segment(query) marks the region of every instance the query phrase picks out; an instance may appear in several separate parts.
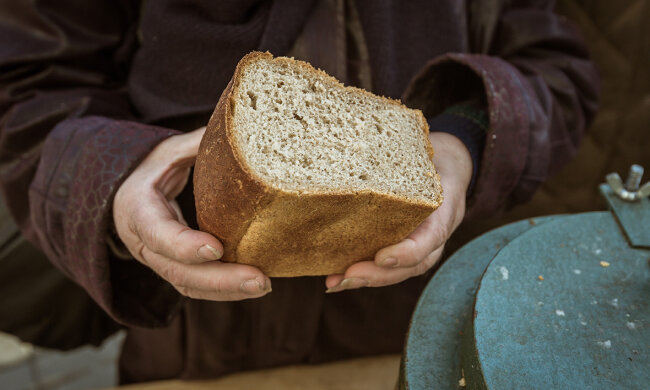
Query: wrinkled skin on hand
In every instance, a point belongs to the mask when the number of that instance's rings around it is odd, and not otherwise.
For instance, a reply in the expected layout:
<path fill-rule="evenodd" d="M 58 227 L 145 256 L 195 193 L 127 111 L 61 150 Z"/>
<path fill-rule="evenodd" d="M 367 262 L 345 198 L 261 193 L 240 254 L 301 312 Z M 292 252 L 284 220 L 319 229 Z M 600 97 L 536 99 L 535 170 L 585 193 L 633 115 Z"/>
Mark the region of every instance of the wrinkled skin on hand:
<path fill-rule="evenodd" d="M 174 286 L 182 294 L 192 298 L 219 301 L 238 300 L 261 297 L 271 291 L 271 281 L 258 269 L 251 266 L 219 261 L 223 253 L 223 246 L 213 235 L 189 228 L 175 199 L 187 184 L 191 167 L 194 163 L 205 127 L 189 133 L 171 137 L 159 144 L 118 189 L 113 204 L 113 215 L 117 233 L 132 255 Z M 349 267 L 344 274 L 329 275 L 325 281 L 329 293 L 363 287 L 375 287 L 391 285 L 426 272 L 439 260 L 447 240 L 463 219 L 465 210 L 465 196 L 472 174 L 472 163 L 469 153 L 460 140 L 450 134 L 433 132 L 429 137 L 435 148 L 434 164 L 440 176 L 444 194 L 443 204 L 403 241 L 378 251 L 374 260 L 356 263 Z"/>
<path fill-rule="evenodd" d="M 472 176 L 472 162 L 469 152 L 462 142 L 454 136 L 446 133 L 431 132 L 429 138 L 435 150 L 434 164 L 440 176 L 444 199 L 443 204 L 418 226 L 415 231 L 398 243 L 377 251 L 374 261 L 364 261 L 353 264 L 342 274 L 329 275 L 326 280 L 327 292 L 335 292 L 364 287 L 377 287 L 395 284 L 428 271 L 440 259 L 446 242 L 464 218 L 466 193 Z"/>
<path fill-rule="evenodd" d="M 223 254 L 223 245 L 210 234 L 189 228 L 175 199 L 187 184 L 191 167 L 194 163 L 205 127 L 189 133 L 171 137 L 159 144 L 132 173 L 118 189 L 113 204 L 113 217 L 118 235 L 132 255 L 174 286 L 181 294 L 193 298 L 217 301 L 229 301 L 260 297 L 271 291 L 271 281 L 256 267 L 217 261 Z"/>

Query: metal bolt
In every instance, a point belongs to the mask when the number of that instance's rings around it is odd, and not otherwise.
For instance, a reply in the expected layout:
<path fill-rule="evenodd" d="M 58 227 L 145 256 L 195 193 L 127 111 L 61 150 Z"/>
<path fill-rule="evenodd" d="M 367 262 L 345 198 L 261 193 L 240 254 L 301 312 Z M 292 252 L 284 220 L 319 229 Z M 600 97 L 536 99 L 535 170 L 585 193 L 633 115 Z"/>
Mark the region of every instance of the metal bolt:
<path fill-rule="evenodd" d="M 616 173 L 611 173 L 606 176 L 606 181 L 610 186 L 614 193 L 616 193 L 621 199 L 633 202 L 650 196 L 650 182 L 645 183 L 644 185 L 640 187 L 640 183 L 643 175 L 644 169 L 642 166 L 636 164 L 631 166 L 627 180 L 624 187 L 621 177 Z"/>
<path fill-rule="evenodd" d="M 635 164 L 630 167 L 625 187 L 629 191 L 638 191 L 644 172 L 644 168 L 637 164 Z"/>

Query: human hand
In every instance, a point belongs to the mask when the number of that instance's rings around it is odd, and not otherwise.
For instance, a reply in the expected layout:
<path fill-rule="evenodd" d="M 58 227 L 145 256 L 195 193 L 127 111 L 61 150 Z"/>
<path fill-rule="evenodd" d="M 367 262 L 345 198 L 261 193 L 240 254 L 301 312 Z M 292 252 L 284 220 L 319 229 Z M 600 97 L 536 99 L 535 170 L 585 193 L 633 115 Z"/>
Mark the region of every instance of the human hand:
<path fill-rule="evenodd" d="M 431 132 L 428 137 L 435 149 L 434 164 L 440 176 L 444 199 L 443 204 L 426 219 L 408 236 L 403 241 L 380 250 L 376 253 L 374 261 L 364 261 L 353 264 L 342 274 L 329 275 L 326 280 L 327 292 L 335 292 L 363 287 L 377 287 L 395 284 L 412 277 L 423 274 L 436 264 L 442 254 L 446 242 L 454 231 L 462 221 L 465 213 L 465 198 L 472 174 L 472 162 L 469 152 L 463 143 L 456 137 L 447 133 Z"/>
<path fill-rule="evenodd" d="M 113 216 L 117 233 L 132 255 L 167 281 L 183 295 L 193 298 L 217 301 L 229 301 L 260 297 L 271 291 L 271 281 L 258 269 L 251 266 L 217 261 L 223 254 L 223 245 L 210 234 L 189 228 L 175 199 L 187 184 L 191 167 L 194 163 L 205 127 L 186 134 L 173 136 L 160 143 L 131 174 L 118 189 L 113 204 Z"/>

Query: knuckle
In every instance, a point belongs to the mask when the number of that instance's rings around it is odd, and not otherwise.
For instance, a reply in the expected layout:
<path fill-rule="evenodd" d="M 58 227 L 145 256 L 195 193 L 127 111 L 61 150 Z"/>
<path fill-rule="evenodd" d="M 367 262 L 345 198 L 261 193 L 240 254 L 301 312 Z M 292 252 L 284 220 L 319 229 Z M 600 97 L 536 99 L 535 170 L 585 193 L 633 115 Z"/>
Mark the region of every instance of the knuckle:
<path fill-rule="evenodd" d="M 436 228 L 436 233 L 435 237 L 437 241 L 438 242 L 442 244 L 442 243 L 446 242 L 446 241 L 450 234 L 449 227 L 446 225 L 440 225 L 437 230 Z"/>
<path fill-rule="evenodd" d="M 183 286 L 174 286 L 177 291 L 182 295 L 188 297 L 193 298 L 191 290 L 187 287 Z"/>
<path fill-rule="evenodd" d="M 406 255 L 402 264 L 403 267 L 410 267 L 418 265 L 421 261 L 421 260 L 415 253 L 411 252 L 410 252 L 407 257 Z"/>
<path fill-rule="evenodd" d="M 426 261 L 423 261 L 415 266 L 414 269 L 413 276 L 418 276 L 423 274 L 428 271 L 429 267 Z"/>
<path fill-rule="evenodd" d="M 221 275 L 217 275 L 212 281 L 212 286 L 211 286 L 214 292 L 218 294 L 223 294 L 229 292 L 226 288 L 224 279 Z"/>
<path fill-rule="evenodd" d="M 155 230 L 152 226 L 146 226 L 143 228 L 136 222 L 134 225 L 135 231 L 143 242 L 153 251 L 157 253 L 157 244 Z"/>
<path fill-rule="evenodd" d="M 414 239 L 409 239 L 409 244 L 408 249 L 404 255 L 403 264 L 405 266 L 414 266 L 421 262 L 422 258 L 419 254 L 422 250 L 419 244 Z"/>
<path fill-rule="evenodd" d="M 134 248 L 126 248 L 133 254 L 135 258 L 142 262 L 146 264 L 148 263 L 146 258 L 144 254 L 145 245 L 140 241 L 138 241 Z"/>
<path fill-rule="evenodd" d="M 130 218 L 128 222 L 127 223 L 127 228 L 130 233 L 134 235 L 139 236 L 138 228 L 137 225 L 134 220 Z"/>
<path fill-rule="evenodd" d="M 384 274 L 378 275 L 370 280 L 370 286 L 383 286 L 390 285 L 396 283 L 393 273 L 388 273 Z"/>
<path fill-rule="evenodd" d="M 176 287 L 186 287 L 185 273 L 176 265 L 171 263 L 163 269 L 161 276 L 170 283 Z"/>
<path fill-rule="evenodd" d="M 436 262 L 438 258 L 438 255 L 436 251 L 434 251 L 425 257 L 422 262 L 421 262 L 414 267 L 414 276 L 418 276 L 423 274 L 427 272 Z"/>
<path fill-rule="evenodd" d="M 185 258 L 181 256 L 182 252 L 179 248 L 179 243 L 174 243 L 170 245 L 164 245 L 163 243 L 159 243 L 156 248 L 159 253 L 172 259 L 182 263 L 188 263 Z"/>
<path fill-rule="evenodd" d="M 196 259 L 197 258 L 196 251 L 188 247 L 187 240 L 182 239 L 183 233 L 192 229 L 188 228 L 182 230 L 175 235 L 176 239 L 174 241 L 173 245 L 169 248 L 170 256 L 178 260 L 186 263 Z"/>

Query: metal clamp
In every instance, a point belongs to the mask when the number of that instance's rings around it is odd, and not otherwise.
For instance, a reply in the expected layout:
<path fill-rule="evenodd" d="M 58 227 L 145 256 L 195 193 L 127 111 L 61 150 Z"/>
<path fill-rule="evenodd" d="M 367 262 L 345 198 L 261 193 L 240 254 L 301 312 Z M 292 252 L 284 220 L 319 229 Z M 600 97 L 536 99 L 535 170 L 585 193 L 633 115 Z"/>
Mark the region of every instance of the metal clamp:
<path fill-rule="evenodd" d="M 640 187 L 641 180 L 645 169 L 639 165 L 635 164 L 630 167 L 625 187 L 621 178 L 618 173 L 611 173 L 606 176 L 606 180 L 616 195 L 620 198 L 626 201 L 633 202 L 644 198 L 650 196 L 650 182 L 645 183 L 644 185 Z"/>

